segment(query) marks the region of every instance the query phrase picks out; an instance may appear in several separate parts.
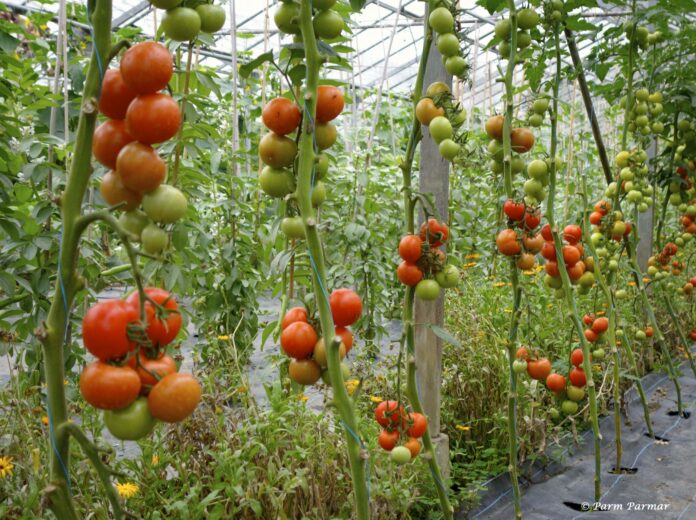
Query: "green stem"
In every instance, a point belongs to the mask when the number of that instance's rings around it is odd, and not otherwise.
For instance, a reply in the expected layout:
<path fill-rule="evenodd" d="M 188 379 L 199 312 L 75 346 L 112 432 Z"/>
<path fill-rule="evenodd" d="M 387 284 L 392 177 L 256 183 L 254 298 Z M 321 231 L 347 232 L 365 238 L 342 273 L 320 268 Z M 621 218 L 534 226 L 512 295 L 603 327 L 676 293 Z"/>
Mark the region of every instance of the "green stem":
<path fill-rule="evenodd" d="M 599 428 L 598 412 L 596 392 L 590 361 L 590 354 L 589 345 L 585 338 L 582 323 L 580 319 L 570 279 L 563 258 L 561 237 L 556 227 L 554 219 L 554 206 L 556 183 L 556 159 L 559 85 L 561 76 L 561 63 L 559 33 L 559 29 L 556 25 L 554 32 L 556 67 L 555 80 L 553 84 L 553 106 L 551 114 L 551 147 L 550 152 L 551 160 L 548 200 L 546 215 L 547 220 L 552 230 L 558 267 L 562 281 L 562 289 L 565 301 L 578 334 L 583 352 L 583 368 L 587 377 L 588 397 L 594 440 L 595 467 L 594 486 L 594 501 L 599 501 L 601 497 L 601 434 Z"/>
<path fill-rule="evenodd" d="M 360 520 L 369 520 L 369 501 L 365 468 L 369 454 L 361 448 L 358 426 L 352 401 L 347 393 L 340 365 L 339 349 L 340 339 L 335 337 L 335 329 L 328 298 L 326 272 L 322 247 L 317 228 L 314 210 L 311 203 L 312 178 L 315 161 L 314 138 L 314 126 L 319 72 L 321 63 L 312 21 L 312 0 L 302 0 L 299 21 L 305 49 L 306 75 L 306 88 L 304 100 L 305 116 L 299 142 L 298 153 L 297 203 L 305 226 L 307 246 L 313 269 L 312 277 L 320 319 L 322 332 L 327 349 L 328 368 L 333 392 L 334 403 L 342 419 L 350 464 L 353 483 L 356 516 Z"/>
<path fill-rule="evenodd" d="M 669 203 L 669 188 L 665 186 L 665 192 L 659 220 L 657 226 L 656 236 L 657 242 L 657 250 L 660 251 L 663 246 L 663 240 L 662 231 L 666 219 L 666 215 Z M 672 145 L 670 154 L 669 171 L 671 177 L 674 173 L 674 164 L 676 152 L 678 127 L 679 111 L 677 110 L 674 115 L 673 122 L 673 132 Z"/>
<path fill-rule="evenodd" d="M 193 48 L 194 46 L 192 42 L 189 42 L 183 89 L 181 104 L 181 123 L 177 133 L 177 140 L 173 170 L 169 183 L 174 186 L 177 182 L 180 166 L 181 156 L 183 152 L 183 144 L 182 137 L 184 124 L 185 112 L 188 100 L 189 86 Z"/>
<path fill-rule="evenodd" d="M 518 457 L 517 432 L 517 375 L 513 369 L 516 350 L 516 341 L 521 311 L 521 289 L 519 285 L 517 268 L 514 258 L 510 258 L 509 262 L 511 275 L 513 304 L 511 320 L 507 344 L 509 369 L 508 417 L 507 421 L 509 452 L 509 463 L 508 468 L 513 489 L 515 516 L 516 520 L 521 520 L 522 516 L 521 505 L 521 496 L 518 479 L 517 461 Z M 510 51 L 505 76 L 505 111 L 503 129 L 503 151 L 504 155 L 503 164 L 505 193 L 509 200 L 514 196 L 512 181 L 513 176 L 511 166 L 512 155 L 511 134 L 513 118 L 514 100 L 513 74 L 516 61 L 517 31 L 517 13 L 514 0 L 508 0 L 510 24 Z"/>
<path fill-rule="evenodd" d="M 427 21 L 427 14 L 424 26 L 425 34 L 423 42 L 422 54 L 415 85 L 413 104 L 414 115 L 404 160 L 401 164 L 403 178 L 405 233 L 413 233 L 415 229 L 415 205 L 412 195 L 412 171 L 416 148 L 422 136 L 420 123 L 415 116 L 415 107 L 422 93 L 425 74 L 428 58 L 432 44 L 432 32 Z M 414 288 L 408 287 L 405 293 L 402 314 L 402 322 L 405 329 L 405 340 L 407 352 L 407 381 L 406 394 L 414 411 L 423 414 L 423 409 L 417 389 L 415 354 Z M 432 441 L 429 427 L 422 438 L 427 457 L 426 458 L 437 490 L 443 517 L 449 520 L 454 513 L 448 497 L 448 490 L 445 486 Z"/>
<path fill-rule="evenodd" d="M 65 190 L 61 197 L 62 220 L 61 224 L 62 234 L 60 249 L 60 262 L 55 292 L 44 327 L 37 331 L 37 337 L 42 341 L 47 391 L 47 403 L 51 421 L 50 428 L 54 433 L 49 440 L 51 444 L 50 477 L 51 481 L 50 506 L 59 518 L 72 518 L 76 516 L 68 493 L 69 463 L 69 435 L 61 427 L 67 420 L 67 407 L 64 389 L 64 344 L 70 309 L 76 293 L 83 286 L 83 282 L 76 272 L 79 236 L 76 226 L 91 172 L 91 143 L 98 112 L 97 102 L 101 81 L 100 68 L 108 66 L 107 60 L 111 47 L 111 29 L 112 7 L 111 0 L 90 1 L 93 30 L 93 51 L 85 82 L 83 98 L 76 135 L 75 150 Z"/>

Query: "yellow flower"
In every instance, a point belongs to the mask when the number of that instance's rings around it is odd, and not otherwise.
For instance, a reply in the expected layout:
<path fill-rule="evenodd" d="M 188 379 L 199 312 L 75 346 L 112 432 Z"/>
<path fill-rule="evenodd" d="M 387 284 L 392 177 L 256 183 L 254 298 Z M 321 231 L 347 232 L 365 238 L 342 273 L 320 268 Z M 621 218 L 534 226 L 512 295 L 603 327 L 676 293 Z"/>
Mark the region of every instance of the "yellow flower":
<path fill-rule="evenodd" d="M 49 423 L 49 421 L 48 416 L 44 416 L 46 415 L 42 416 L 41 420 L 44 425 L 48 425 Z"/>
<path fill-rule="evenodd" d="M 507 308 L 503 310 L 505 311 L 503 312 L 508 313 L 512 313 L 512 309 Z"/>
<path fill-rule="evenodd" d="M 157 454 L 153 454 L 151 460 L 151 465 L 155 466 L 159 464 L 159 458 Z"/>
<path fill-rule="evenodd" d="M 360 383 L 360 381 L 356 379 L 350 379 L 345 381 L 345 386 L 347 390 L 347 392 L 351 395 L 356 391 Z"/>
<path fill-rule="evenodd" d="M 626 284 L 631 287 L 635 287 L 636 285 L 637 284 L 633 281 L 630 281 Z"/>
<path fill-rule="evenodd" d="M 471 253 L 473 254 L 467 254 L 465 257 L 465 259 L 478 259 L 480 258 L 480 254 L 476 253 Z"/>
<path fill-rule="evenodd" d="M 68 385 L 68 379 L 64 379 L 64 385 Z"/>
<path fill-rule="evenodd" d="M 12 457 L 6 456 L 2 456 L 4 457 L 0 457 L 0 478 L 4 478 L 7 476 L 12 474 L 14 466 L 12 461 Z"/>
<path fill-rule="evenodd" d="M 461 425 L 457 425 L 454 427 L 458 430 L 463 431 L 469 431 L 470 429 L 470 427 L 468 426 Z"/>
<path fill-rule="evenodd" d="M 229 336 L 227 335 L 220 335 L 219 337 L 218 335 L 218 340 L 225 341 L 229 340 Z"/>
<path fill-rule="evenodd" d="M 596 372 L 601 372 L 602 368 L 601 365 L 595 364 L 597 365 L 593 365 L 593 370 Z"/>
<path fill-rule="evenodd" d="M 504 282 L 497 282 L 492 285 L 497 288 L 503 287 L 507 284 Z"/>
<path fill-rule="evenodd" d="M 650 278 L 646 277 L 645 277 L 642 279 L 644 283 L 648 283 L 650 282 Z M 635 283 L 634 284 L 635 286 Z"/>
<path fill-rule="evenodd" d="M 134 496 L 138 493 L 139 489 L 138 485 L 133 483 L 120 483 L 116 482 L 115 486 L 119 495 L 125 498 L 130 498 Z"/>
<path fill-rule="evenodd" d="M 532 276 L 536 274 L 536 271 L 532 270 L 526 270 L 521 272 L 523 273 L 521 274 L 528 276 Z"/>
<path fill-rule="evenodd" d="M 536 271 L 541 271 L 545 269 L 543 265 L 539 264 L 535 267 Z"/>
<path fill-rule="evenodd" d="M 547 308 L 552 309 L 550 308 L 554 308 L 554 304 L 550 303 L 551 304 L 547 304 Z"/>
<path fill-rule="evenodd" d="M 379 403 L 383 401 L 384 400 L 380 397 L 376 396 L 370 396 L 370 401 L 374 402 L 375 403 Z"/>
<path fill-rule="evenodd" d="M 296 398 L 301 401 L 306 401 L 310 398 L 304 394 L 301 394 Z"/>
<path fill-rule="evenodd" d="M 246 393 L 248 390 L 246 386 L 242 385 L 238 387 L 237 390 L 238 393 Z"/>

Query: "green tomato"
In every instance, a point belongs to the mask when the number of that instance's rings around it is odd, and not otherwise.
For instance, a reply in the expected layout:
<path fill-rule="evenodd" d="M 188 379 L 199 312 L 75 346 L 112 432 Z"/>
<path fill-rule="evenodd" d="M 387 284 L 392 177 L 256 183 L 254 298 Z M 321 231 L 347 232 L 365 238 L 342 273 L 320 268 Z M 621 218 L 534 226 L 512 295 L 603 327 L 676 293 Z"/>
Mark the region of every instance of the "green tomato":
<path fill-rule="evenodd" d="M 531 127 L 540 127 L 543 123 L 544 119 L 543 116 L 537 113 L 533 113 L 535 114 L 530 115 L 528 120 Z"/>
<path fill-rule="evenodd" d="M 447 160 L 451 161 L 459 154 L 460 148 L 459 144 L 450 139 L 445 139 L 440 142 L 439 147 L 439 153 Z"/>
<path fill-rule="evenodd" d="M 490 168 L 493 173 L 497 174 L 503 172 L 503 163 L 495 160 L 491 160 L 490 163 Z"/>
<path fill-rule="evenodd" d="M 636 90 L 635 95 L 636 99 L 641 102 L 643 102 L 647 101 L 649 97 L 649 93 L 648 89 L 644 88 L 639 88 L 641 89 Z"/>
<path fill-rule="evenodd" d="M 452 56 L 456 56 L 459 52 L 459 41 L 454 33 L 444 33 L 439 36 L 437 40 L 437 47 L 441 55 L 448 57 Z"/>
<path fill-rule="evenodd" d="M 278 198 L 282 198 L 293 192 L 295 188 L 295 184 L 293 176 L 289 170 L 272 168 L 271 166 L 265 166 L 262 170 L 259 176 L 259 184 L 262 190 L 271 197 Z"/>
<path fill-rule="evenodd" d="M 151 192 L 144 195 L 142 205 L 145 212 L 153 221 L 160 223 L 174 223 L 186 213 L 187 207 L 187 200 L 184 194 L 176 188 L 162 183 L 160 186 Z"/>
<path fill-rule="evenodd" d="M 447 58 L 445 64 L 445 68 L 448 73 L 458 77 L 463 75 L 466 71 L 468 67 L 466 61 L 463 57 L 459 56 L 452 56 Z"/>
<path fill-rule="evenodd" d="M 634 179 L 635 175 L 633 171 L 630 167 L 626 167 L 622 169 L 621 168 L 620 175 L 621 180 L 626 181 L 631 181 Z"/>
<path fill-rule="evenodd" d="M 585 287 L 589 288 L 593 286 L 595 282 L 595 278 L 593 273 L 588 271 L 587 271 L 578 279 L 578 283 L 581 287 Z"/>
<path fill-rule="evenodd" d="M 416 286 L 415 293 L 418 298 L 425 301 L 430 301 L 437 300 L 440 295 L 440 286 L 437 281 L 430 279 L 424 279 L 419 282 Z"/>
<path fill-rule="evenodd" d="M 313 18 L 313 25 L 316 36 L 325 39 L 334 39 L 341 35 L 344 28 L 344 21 L 341 15 L 335 11 L 330 9 L 328 10 L 321 11 Z"/>
<path fill-rule="evenodd" d="M 316 156 L 315 163 L 315 180 L 321 180 L 325 178 L 328 172 L 329 166 L 329 159 L 327 155 L 323 153 L 321 153 Z"/>
<path fill-rule="evenodd" d="M 517 48 L 519 49 L 523 49 L 527 47 L 531 44 L 532 40 L 531 36 L 528 32 L 522 31 L 518 31 L 516 40 Z"/>
<path fill-rule="evenodd" d="M 518 28 L 525 30 L 530 30 L 537 26 L 540 20 L 538 13 L 532 9 L 528 8 L 522 8 L 517 13 L 517 24 Z"/>
<path fill-rule="evenodd" d="M 341 362 L 340 366 L 342 374 L 344 380 L 347 380 L 350 376 L 350 370 L 345 363 Z M 325 384 L 329 385 L 331 384 L 330 373 L 328 369 L 326 370 L 322 370 L 321 376 L 322 380 Z"/>
<path fill-rule="evenodd" d="M 399 465 L 403 465 L 411 461 L 411 452 L 407 447 L 403 446 L 398 446 L 393 448 L 390 455 L 392 461 Z"/>
<path fill-rule="evenodd" d="M 562 279 L 559 277 L 553 277 L 547 274 L 546 274 L 544 278 L 544 282 L 546 286 L 552 289 L 557 289 L 557 290 L 562 288 Z"/>
<path fill-rule="evenodd" d="M 529 176 L 533 179 L 539 180 L 547 176 L 548 172 L 548 166 L 545 161 L 539 160 L 538 159 L 530 162 L 527 166 L 527 171 Z"/>
<path fill-rule="evenodd" d="M 651 115 L 655 116 L 659 116 L 663 111 L 663 107 L 661 103 L 655 103 L 650 109 L 650 111 Z"/>
<path fill-rule="evenodd" d="M 595 349 L 592 353 L 592 356 L 593 360 L 598 361 L 602 361 L 605 357 L 605 353 L 604 349 L 600 348 L 597 348 L 599 349 Z"/>
<path fill-rule="evenodd" d="M 451 264 L 447 264 L 444 268 L 435 275 L 435 279 L 439 285 L 443 288 L 450 288 L 455 287 L 459 284 L 460 276 L 459 269 L 455 266 Z"/>
<path fill-rule="evenodd" d="M 119 440 L 138 440 L 150 434 L 154 428 L 157 421 L 151 414 L 149 410 L 147 397 L 140 397 L 126 407 L 116 410 L 105 410 L 103 414 L 105 424 L 110 433 Z"/>
<path fill-rule="evenodd" d="M 140 239 L 144 251 L 149 254 L 155 255 L 161 253 L 167 246 L 169 241 L 169 237 L 166 231 L 162 229 L 155 224 L 152 223 L 145 226 L 140 235 Z"/>
<path fill-rule="evenodd" d="M 315 141 L 319 150 L 323 150 L 329 148 L 336 142 L 337 136 L 337 127 L 331 123 L 319 123 L 315 125 Z"/>
<path fill-rule="evenodd" d="M 640 341 L 646 340 L 647 338 L 647 336 L 645 332 L 641 330 L 638 330 L 635 335 L 636 339 Z"/>
<path fill-rule="evenodd" d="M 648 97 L 648 101 L 652 103 L 661 103 L 663 100 L 663 96 L 661 92 L 656 92 L 654 93 L 649 95 Z"/>
<path fill-rule="evenodd" d="M 198 35 L 201 29 L 201 18 L 196 10 L 186 7 L 176 7 L 176 8 L 166 11 L 162 23 L 165 35 L 173 40 L 182 42 L 194 40 Z"/>
<path fill-rule="evenodd" d="M 317 181 L 312 191 L 311 198 L 312 206 L 316 207 L 320 206 L 326 200 L 327 194 L 326 186 L 322 181 Z"/>
<path fill-rule="evenodd" d="M 523 158 L 521 156 L 517 155 L 511 158 L 511 170 L 514 175 L 523 171 L 525 166 L 525 162 Z"/>
<path fill-rule="evenodd" d="M 502 58 L 504 59 L 508 59 L 510 54 L 511 48 L 511 47 L 510 43 L 506 41 L 503 41 L 499 43 L 498 47 L 498 51 Z"/>
<path fill-rule="evenodd" d="M 565 400 L 562 404 L 561 407 L 561 411 L 566 415 L 572 415 L 576 413 L 578 409 L 578 405 L 574 402 L 569 400 Z"/>
<path fill-rule="evenodd" d="M 523 359 L 515 359 L 513 362 L 512 368 L 513 372 L 519 374 L 523 373 L 527 371 L 527 363 L 528 362 Z"/>
<path fill-rule="evenodd" d="M 303 220 L 299 215 L 295 217 L 287 217 L 283 219 L 280 226 L 281 230 L 288 238 L 293 239 L 303 239 L 305 236 L 305 232 Z"/>
<path fill-rule="evenodd" d="M 274 22 L 276 26 L 282 33 L 289 34 L 299 35 L 301 31 L 299 23 L 300 13 L 300 6 L 294 2 L 281 2 L 280 5 L 274 14 Z"/>
<path fill-rule="evenodd" d="M 548 109 L 549 105 L 549 98 L 537 98 L 533 103 L 532 107 L 532 111 L 538 114 L 543 116 Z"/>
<path fill-rule="evenodd" d="M 150 2 L 153 6 L 158 8 L 167 10 L 172 9 L 176 7 L 182 3 L 182 0 L 150 0 Z"/>
<path fill-rule="evenodd" d="M 140 236 L 143 230 L 148 224 L 150 220 L 144 212 L 138 209 L 135 209 L 121 214 L 119 218 L 119 223 L 124 230 L 135 237 L 137 237 L 136 241 L 140 241 Z"/>
<path fill-rule="evenodd" d="M 529 196 L 537 198 L 537 199 L 541 198 L 540 195 L 543 191 L 543 187 L 542 183 L 538 180 L 534 179 L 528 179 L 523 186 L 524 193 Z"/>
<path fill-rule="evenodd" d="M 510 35 L 511 27 L 511 22 L 508 18 L 497 21 L 495 25 L 494 31 L 497 38 L 504 41 L 509 39 Z"/>
<path fill-rule="evenodd" d="M 220 30 L 224 25 L 226 18 L 226 14 L 224 8 L 218 5 L 206 4 L 202 4 L 196 7 L 196 11 L 201 19 L 201 31 L 212 34 Z"/>
<path fill-rule="evenodd" d="M 489 142 L 487 149 L 490 156 L 497 162 L 502 163 L 504 155 L 503 144 L 494 139 Z"/>
<path fill-rule="evenodd" d="M 431 12 L 428 18 L 428 21 L 431 29 L 440 34 L 450 33 L 454 31 L 454 18 L 449 9 L 442 7 L 438 7 Z"/>
<path fill-rule="evenodd" d="M 566 389 L 566 394 L 569 400 L 577 402 L 580 401 L 585 397 L 585 389 L 572 385 L 571 385 Z"/>
<path fill-rule="evenodd" d="M 548 410 L 549 416 L 553 421 L 560 419 L 560 415 L 559 411 L 555 408 L 551 408 Z"/>
<path fill-rule="evenodd" d="M 315 9 L 320 10 L 325 10 L 331 8 L 336 2 L 336 0 L 313 0 L 312 5 Z"/>
<path fill-rule="evenodd" d="M 438 144 L 447 139 L 451 138 L 453 134 L 452 126 L 449 120 L 443 116 L 438 116 L 432 119 L 428 128 L 431 136 Z"/>

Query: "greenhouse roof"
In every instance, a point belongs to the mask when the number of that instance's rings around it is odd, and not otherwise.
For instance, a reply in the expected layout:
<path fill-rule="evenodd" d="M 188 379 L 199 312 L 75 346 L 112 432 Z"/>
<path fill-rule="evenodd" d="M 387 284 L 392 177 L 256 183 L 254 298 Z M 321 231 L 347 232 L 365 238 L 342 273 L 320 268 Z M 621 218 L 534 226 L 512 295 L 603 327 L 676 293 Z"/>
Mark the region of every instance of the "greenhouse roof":
<path fill-rule="evenodd" d="M 356 51 L 350 58 L 354 69 L 351 74 L 333 71 L 335 77 L 354 84 L 358 88 L 380 87 L 396 93 L 407 94 L 415 81 L 422 44 L 425 2 L 418 0 L 368 0 L 362 11 L 351 15 L 351 32 L 349 45 Z M 277 50 L 289 38 L 279 34 L 271 18 L 280 0 L 222 0 L 228 11 L 224 28 L 216 34 L 214 47 L 200 50 L 200 61 L 229 70 L 232 63 L 233 36 L 236 32 L 236 52 L 244 60 L 268 50 Z M 498 76 L 498 57 L 496 52 L 485 49 L 493 37 L 493 27 L 499 16 L 492 16 L 473 0 L 458 0 L 458 7 L 462 13 L 458 20 L 469 46 L 466 50 L 471 68 L 470 82 L 455 89 L 465 106 L 488 103 L 499 98 L 503 86 L 495 80 Z M 153 35 L 162 13 L 143 0 L 119 0 L 114 2 L 113 27 L 138 26 L 147 35 Z M 599 7 L 585 12 L 585 19 L 597 25 L 614 24 L 628 15 L 625 8 L 600 2 Z M 5 3 L 11 8 L 58 12 L 59 2 L 26 1 Z M 580 54 L 584 57 L 590 52 L 593 41 L 580 42 Z"/>

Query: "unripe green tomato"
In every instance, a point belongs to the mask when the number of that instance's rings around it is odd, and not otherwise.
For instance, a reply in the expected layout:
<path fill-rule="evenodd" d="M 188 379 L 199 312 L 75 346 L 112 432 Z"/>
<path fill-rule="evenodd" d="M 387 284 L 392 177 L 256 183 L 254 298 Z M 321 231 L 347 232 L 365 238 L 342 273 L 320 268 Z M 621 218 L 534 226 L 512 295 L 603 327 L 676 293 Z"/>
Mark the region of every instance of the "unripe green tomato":
<path fill-rule="evenodd" d="M 606 239 L 604 235 L 603 234 L 598 232 L 593 232 L 590 238 L 593 246 L 596 247 L 604 243 Z"/>
<path fill-rule="evenodd" d="M 490 163 L 490 168 L 493 173 L 497 174 L 503 172 L 503 163 L 495 160 L 491 160 Z"/>
<path fill-rule="evenodd" d="M 654 122 L 651 126 L 653 133 L 661 133 L 664 131 L 664 127 L 663 123 L 659 122 Z"/>
<path fill-rule="evenodd" d="M 648 211 L 649 207 L 647 203 L 645 202 L 641 202 L 638 206 L 638 211 L 642 213 Z"/>
<path fill-rule="evenodd" d="M 437 40 L 437 47 L 440 54 L 447 57 L 456 56 L 459 52 L 459 41 L 454 33 L 444 33 L 439 36 Z"/>
<path fill-rule="evenodd" d="M 561 22 L 563 18 L 563 14 L 562 11 L 558 10 L 554 10 L 551 14 L 551 19 L 553 23 L 557 23 Z"/>
<path fill-rule="evenodd" d="M 618 167 L 621 168 L 628 166 L 630 157 L 630 153 L 629 152 L 625 150 L 618 153 L 615 158 L 615 162 Z"/>
<path fill-rule="evenodd" d="M 539 160 L 538 159 L 530 162 L 527 167 L 527 171 L 529 176 L 533 179 L 539 180 L 542 178 L 547 176 L 548 172 L 548 167 L 545 161 Z"/>
<path fill-rule="evenodd" d="M 662 103 L 663 99 L 663 96 L 661 92 L 654 92 L 648 96 L 648 100 L 652 103 Z"/>
<path fill-rule="evenodd" d="M 559 419 L 560 419 L 560 412 L 555 408 L 551 408 L 548 410 L 549 416 L 550 418 L 555 421 Z"/>
<path fill-rule="evenodd" d="M 583 295 L 587 295 L 591 291 L 591 287 L 589 286 L 585 286 L 579 285 L 577 288 L 578 294 Z"/>
<path fill-rule="evenodd" d="M 460 56 L 452 56 L 448 57 L 445 63 L 445 68 L 448 73 L 454 76 L 458 77 L 463 75 L 467 70 L 468 66 L 464 58 Z"/>
<path fill-rule="evenodd" d="M 510 36 L 511 24 L 510 19 L 506 18 L 498 21 L 495 25 L 494 31 L 497 38 L 504 41 L 508 40 Z"/>
<path fill-rule="evenodd" d="M 692 205 L 688 205 L 685 212 L 686 212 L 687 216 L 696 216 L 696 204 L 690 204 Z"/>
<path fill-rule="evenodd" d="M 644 115 L 648 113 L 648 107 L 647 103 L 643 102 L 640 102 L 635 105 L 634 110 L 636 115 Z"/>
<path fill-rule="evenodd" d="M 531 127 L 540 127 L 543 123 L 544 119 L 543 116 L 537 113 L 533 113 L 535 114 L 530 115 L 528 121 Z"/>
<path fill-rule="evenodd" d="M 135 209 L 121 214 L 118 221 L 122 228 L 127 232 L 132 235 L 135 242 L 140 241 L 140 236 L 143 230 L 150 221 L 150 220 L 144 212 L 138 209 Z"/>
<path fill-rule="evenodd" d="M 449 9 L 442 7 L 438 7 L 431 12 L 428 19 L 429 24 L 432 30 L 433 30 L 439 34 L 452 33 L 454 30 L 454 18 Z"/>
<path fill-rule="evenodd" d="M 511 158 L 511 170 L 512 174 L 516 174 L 521 172 L 523 171 L 525 166 L 525 162 L 523 158 L 521 156 L 517 155 Z"/>
<path fill-rule="evenodd" d="M 648 126 L 649 122 L 649 118 L 645 115 L 641 115 L 637 117 L 635 121 L 637 126 L 640 127 L 644 127 Z"/>
<path fill-rule="evenodd" d="M 623 188 L 624 192 L 628 192 L 634 189 L 634 183 L 631 181 L 627 181 L 623 184 Z"/>
<path fill-rule="evenodd" d="M 596 251 L 597 256 L 598 256 L 603 259 L 607 257 L 609 254 L 608 250 L 604 247 L 599 247 L 601 248 L 597 248 Z"/>
<path fill-rule="evenodd" d="M 122 440 L 138 440 L 150 434 L 158 421 L 151 414 L 149 409 L 147 397 L 140 397 L 124 408 L 115 410 L 104 410 L 103 416 L 106 427 L 115 438 Z"/>
<path fill-rule="evenodd" d="M 460 274 L 459 269 L 455 266 L 451 264 L 447 264 L 444 268 L 435 275 L 435 279 L 439 285 L 443 288 L 449 288 L 456 287 L 460 280 Z"/>
<path fill-rule="evenodd" d="M 567 389 L 566 394 L 568 398 L 572 401 L 576 402 L 580 401 L 585 397 L 585 393 L 584 389 L 573 385 L 570 385 Z"/>
<path fill-rule="evenodd" d="M 315 180 L 321 180 L 325 178 L 328 172 L 329 164 L 329 160 L 327 154 L 321 153 L 316 156 L 315 169 Z"/>
<path fill-rule="evenodd" d="M 636 90 L 635 95 L 636 99 L 641 102 L 643 102 L 647 101 L 649 97 L 649 93 L 648 89 L 644 88 L 639 88 L 641 89 Z"/>
<path fill-rule="evenodd" d="M 578 407 L 577 403 L 570 400 L 566 400 L 562 403 L 561 410 L 565 415 L 572 415 L 578 412 Z"/>
<path fill-rule="evenodd" d="M 430 279 L 424 279 L 419 282 L 416 286 L 415 293 L 418 298 L 425 301 L 430 301 L 437 300 L 440 295 L 440 286 L 437 281 Z"/>
<path fill-rule="evenodd" d="M 559 277 L 551 277 L 550 275 L 546 274 L 544 278 L 544 282 L 549 288 L 554 289 L 561 289 L 562 287 L 562 279 Z"/>
<path fill-rule="evenodd" d="M 624 333 L 623 329 L 617 329 L 616 332 L 616 336 L 617 338 L 621 338 L 624 337 Z"/>
<path fill-rule="evenodd" d="M 536 11 L 530 8 L 522 8 L 517 13 L 517 25 L 519 29 L 530 30 L 537 26 L 540 20 L 540 18 Z"/>
<path fill-rule="evenodd" d="M 212 34 L 220 30 L 224 25 L 226 18 L 225 9 L 221 6 L 209 4 L 201 4 L 196 7 L 196 11 L 201 19 L 201 31 Z"/>
<path fill-rule="evenodd" d="M 693 235 L 690 233 L 687 232 L 682 234 L 682 239 L 686 242 L 692 241 Z"/>
<path fill-rule="evenodd" d="M 182 3 L 182 0 L 150 0 L 150 3 L 155 7 L 161 9 L 167 10 L 172 9 L 176 7 Z"/>
<path fill-rule="evenodd" d="M 294 217 L 287 217 L 282 220 L 281 225 L 281 230 L 288 238 L 293 239 L 303 239 L 305 236 L 305 232 L 303 220 L 299 215 Z"/>
<path fill-rule="evenodd" d="M 521 50 L 527 47 L 531 44 L 532 40 L 531 36 L 528 32 L 524 31 L 518 31 L 516 40 L 517 48 Z"/>
<path fill-rule="evenodd" d="M 624 222 L 622 221 L 615 221 L 613 226 L 612 231 L 613 236 L 621 236 L 625 233 L 626 227 Z"/>
<path fill-rule="evenodd" d="M 451 161 L 459 154 L 460 148 L 459 144 L 450 139 L 446 139 L 441 141 L 439 145 L 439 152 L 441 156 L 450 161 Z"/>
<path fill-rule="evenodd" d="M 527 363 L 528 362 L 523 359 L 515 359 L 513 362 L 512 368 L 513 372 L 519 374 L 523 373 L 527 371 Z"/>
<path fill-rule="evenodd" d="M 169 241 L 169 237 L 166 231 L 162 229 L 152 222 L 146 226 L 141 232 L 140 239 L 144 251 L 149 254 L 155 255 L 161 253 L 167 246 Z"/>
<path fill-rule="evenodd" d="M 262 170 L 259 176 L 259 184 L 262 190 L 271 197 L 278 198 L 282 198 L 294 191 L 295 187 L 294 178 L 292 174 L 289 170 L 272 168 L 271 166 L 265 166 Z"/>
<path fill-rule="evenodd" d="M 201 29 L 201 19 L 198 13 L 193 9 L 186 7 L 177 7 L 166 12 L 162 20 L 162 25 L 165 35 L 173 40 L 182 42 L 194 40 L 198 35 Z"/>
<path fill-rule="evenodd" d="M 680 193 L 672 193 L 669 198 L 669 203 L 674 206 L 679 206 L 682 202 L 682 198 Z"/>
<path fill-rule="evenodd" d="M 299 35 L 301 31 L 299 23 L 300 15 L 300 8 L 298 4 L 293 2 L 281 2 L 274 14 L 274 21 L 276 26 L 282 33 L 289 34 Z"/>
<path fill-rule="evenodd" d="M 645 332 L 641 330 L 638 330 L 635 336 L 637 340 L 642 341 L 647 339 L 647 336 Z"/>
<path fill-rule="evenodd" d="M 595 282 L 595 278 L 593 273 L 588 271 L 587 271 L 579 278 L 578 283 L 580 286 L 589 288 L 593 286 Z"/>
<path fill-rule="evenodd" d="M 403 465 L 411 461 L 411 452 L 407 447 L 403 446 L 398 446 L 393 448 L 390 455 L 392 461 L 399 465 Z"/>
<path fill-rule="evenodd" d="M 539 196 L 543 191 L 543 186 L 539 180 L 533 179 L 529 179 L 524 183 L 523 188 L 525 194 L 533 197 L 540 198 Z"/>
<path fill-rule="evenodd" d="M 499 53 L 503 59 L 508 59 L 510 55 L 511 48 L 510 43 L 506 41 L 503 41 L 499 43 L 498 48 L 497 48 Z"/>
<path fill-rule="evenodd" d="M 341 371 L 344 381 L 350 377 L 350 370 L 348 366 L 343 362 L 341 362 L 340 367 Z M 326 370 L 322 370 L 321 376 L 322 380 L 325 384 L 329 385 L 331 384 L 330 373 L 328 369 L 324 369 Z"/>
<path fill-rule="evenodd" d="M 176 188 L 162 183 L 158 188 L 144 195 L 142 205 L 145 212 L 153 221 L 166 224 L 175 222 L 185 214 L 187 209 L 187 200 L 184 194 Z"/>
<path fill-rule="evenodd" d="M 325 10 L 330 8 L 334 6 L 337 0 L 313 0 L 312 5 L 315 9 L 320 10 Z"/>
<path fill-rule="evenodd" d="M 317 207 L 321 205 L 326 199 L 327 195 L 326 185 L 321 181 L 317 181 L 315 185 L 312 190 L 311 198 L 311 202 L 313 207 Z"/>
<path fill-rule="evenodd" d="M 655 103 L 650 109 L 650 114 L 654 116 L 658 116 L 662 113 L 664 109 L 662 104 L 660 103 Z"/>
<path fill-rule="evenodd" d="M 608 262 L 608 269 L 613 272 L 614 272 L 618 271 L 619 267 L 619 263 L 615 260 L 613 259 Z"/>
<path fill-rule="evenodd" d="M 548 109 L 549 105 L 549 98 L 537 98 L 533 103 L 532 107 L 532 111 L 538 114 L 543 116 Z"/>
<path fill-rule="evenodd" d="M 675 243 L 676 245 L 681 247 L 682 246 L 686 243 L 685 242 L 681 236 L 675 239 Z"/>
<path fill-rule="evenodd" d="M 438 116 L 432 119 L 428 128 L 431 136 L 438 144 L 446 139 L 450 139 L 453 134 L 452 126 L 449 120 L 443 116 Z"/>
<path fill-rule="evenodd" d="M 628 192 L 627 197 L 628 201 L 634 203 L 640 203 L 642 200 L 643 196 L 641 192 L 636 190 L 632 190 Z"/>
<path fill-rule="evenodd" d="M 329 9 L 318 12 L 313 19 L 313 25 L 316 36 L 323 39 L 334 39 L 341 35 L 344 28 L 344 22 L 343 17 L 334 10 Z"/>
<path fill-rule="evenodd" d="M 633 180 L 635 175 L 631 168 L 627 167 L 624 167 L 620 172 L 620 176 L 621 180 L 626 181 L 631 181 Z"/>

